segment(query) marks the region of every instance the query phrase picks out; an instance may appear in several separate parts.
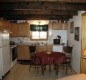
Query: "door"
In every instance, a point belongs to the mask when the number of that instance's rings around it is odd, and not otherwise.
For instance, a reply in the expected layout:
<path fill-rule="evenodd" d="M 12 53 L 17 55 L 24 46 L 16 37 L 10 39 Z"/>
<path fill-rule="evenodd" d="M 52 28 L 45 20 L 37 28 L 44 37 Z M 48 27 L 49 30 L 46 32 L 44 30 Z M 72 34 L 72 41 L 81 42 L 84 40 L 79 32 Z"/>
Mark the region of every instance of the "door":
<path fill-rule="evenodd" d="M 20 60 L 30 60 L 30 56 L 29 49 L 28 45 L 20 45 L 18 46 L 18 50 L 17 59 Z"/>

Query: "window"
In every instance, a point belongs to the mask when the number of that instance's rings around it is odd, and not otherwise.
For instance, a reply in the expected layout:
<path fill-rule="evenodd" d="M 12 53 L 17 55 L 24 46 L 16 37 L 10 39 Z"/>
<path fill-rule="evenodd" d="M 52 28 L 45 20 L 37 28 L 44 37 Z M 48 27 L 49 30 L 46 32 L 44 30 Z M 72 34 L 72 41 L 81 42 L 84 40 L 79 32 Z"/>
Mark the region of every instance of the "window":
<path fill-rule="evenodd" d="M 41 26 L 37 25 L 39 26 L 35 25 L 31 25 L 30 27 L 31 35 L 31 39 L 36 40 L 46 40 L 48 37 L 48 25 L 39 25 Z"/>
<path fill-rule="evenodd" d="M 48 33 L 47 31 L 31 31 L 31 39 L 47 39 Z"/>

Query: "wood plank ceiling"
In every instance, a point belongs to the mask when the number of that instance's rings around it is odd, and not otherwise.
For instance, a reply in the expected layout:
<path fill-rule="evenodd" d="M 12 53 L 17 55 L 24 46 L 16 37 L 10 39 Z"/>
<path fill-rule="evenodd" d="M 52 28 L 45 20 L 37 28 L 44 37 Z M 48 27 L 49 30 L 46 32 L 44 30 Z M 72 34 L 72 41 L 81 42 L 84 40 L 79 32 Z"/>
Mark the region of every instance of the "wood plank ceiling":
<path fill-rule="evenodd" d="M 86 10 L 86 0 L 6 0 L 8 1 L 4 0 L 0 0 L 0 15 L 1 19 L 2 17 L 8 20 L 56 20 L 67 21 L 75 15 L 77 15 L 78 10 L 79 11 L 83 11 Z"/>

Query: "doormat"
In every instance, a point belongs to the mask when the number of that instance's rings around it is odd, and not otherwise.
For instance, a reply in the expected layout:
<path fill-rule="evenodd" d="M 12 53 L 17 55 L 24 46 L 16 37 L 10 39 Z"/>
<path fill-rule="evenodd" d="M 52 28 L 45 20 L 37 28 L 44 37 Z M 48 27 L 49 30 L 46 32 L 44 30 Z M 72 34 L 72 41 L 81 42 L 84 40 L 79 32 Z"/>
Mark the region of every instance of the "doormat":
<path fill-rule="evenodd" d="M 20 64 L 25 65 L 29 65 L 33 62 L 30 60 L 22 60 L 17 62 Z"/>

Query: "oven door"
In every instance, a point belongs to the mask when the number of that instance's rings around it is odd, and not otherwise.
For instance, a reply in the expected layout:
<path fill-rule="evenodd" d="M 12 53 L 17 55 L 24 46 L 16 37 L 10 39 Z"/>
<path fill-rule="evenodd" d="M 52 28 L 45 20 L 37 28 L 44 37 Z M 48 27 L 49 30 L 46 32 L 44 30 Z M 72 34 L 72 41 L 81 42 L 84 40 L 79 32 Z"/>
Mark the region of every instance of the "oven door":
<path fill-rule="evenodd" d="M 16 63 L 17 65 L 17 46 L 15 46 L 11 48 L 11 67 L 13 67 Z"/>

